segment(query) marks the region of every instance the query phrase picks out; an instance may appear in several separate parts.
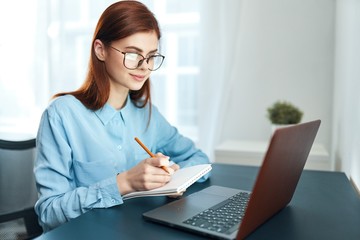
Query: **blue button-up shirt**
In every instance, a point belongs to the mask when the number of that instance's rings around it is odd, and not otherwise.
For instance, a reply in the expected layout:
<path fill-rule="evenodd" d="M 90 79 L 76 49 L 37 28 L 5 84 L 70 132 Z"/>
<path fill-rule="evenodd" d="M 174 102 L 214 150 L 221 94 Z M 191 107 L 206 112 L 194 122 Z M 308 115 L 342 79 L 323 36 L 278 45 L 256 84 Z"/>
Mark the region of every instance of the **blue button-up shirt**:
<path fill-rule="evenodd" d="M 39 195 L 35 208 L 45 232 L 93 208 L 105 208 L 124 203 L 119 192 L 116 181 L 116 175 L 133 167 L 149 156 L 138 144 L 133 137 L 138 137 L 154 153 L 160 152 L 170 157 L 172 161 L 183 167 L 205 163 L 209 163 L 209 159 L 203 152 L 196 148 L 191 140 L 179 134 L 176 128 L 170 125 L 154 105 L 152 106 L 151 119 L 148 123 L 149 107 L 137 108 L 128 97 L 125 108 L 117 111 L 107 103 L 100 110 L 94 111 L 90 110 L 74 97 L 69 94 L 55 99 L 44 112 L 41 120 L 37 138 L 37 155 L 34 169 Z M 205 176 L 200 180 L 204 180 L 209 176 Z"/>

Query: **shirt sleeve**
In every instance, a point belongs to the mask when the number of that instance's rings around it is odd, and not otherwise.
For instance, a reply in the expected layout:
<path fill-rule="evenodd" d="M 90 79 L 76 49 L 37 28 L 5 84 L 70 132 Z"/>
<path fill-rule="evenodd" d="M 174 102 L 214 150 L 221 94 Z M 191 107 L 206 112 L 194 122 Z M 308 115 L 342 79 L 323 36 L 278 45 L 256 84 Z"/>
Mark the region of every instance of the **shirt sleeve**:
<path fill-rule="evenodd" d="M 200 164 L 206 164 L 210 163 L 208 156 L 203 152 L 195 146 L 194 142 L 190 139 L 180 134 L 177 129 L 168 122 L 158 111 L 155 106 L 153 114 L 154 114 L 156 125 L 156 129 L 161 129 L 161 131 L 158 131 L 156 143 L 158 144 L 157 149 L 164 154 L 170 157 L 172 161 L 179 165 L 182 168 Z M 210 172 L 198 180 L 198 182 L 203 182 L 210 176 Z"/>
<path fill-rule="evenodd" d="M 40 222 L 45 232 L 61 224 L 70 220 L 93 208 L 106 208 L 123 203 L 116 182 L 116 175 L 100 181 L 88 186 L 77 187 L 72 169 L 72 150 L 67 140 L 67 135 L 65 130 L 63 121 L 54 109 L 50 107 L 44 113 L 41 120 L 37 140 L 37 154 L 34 169 L 39 196 L 35 209 L 39 217 Z"/>

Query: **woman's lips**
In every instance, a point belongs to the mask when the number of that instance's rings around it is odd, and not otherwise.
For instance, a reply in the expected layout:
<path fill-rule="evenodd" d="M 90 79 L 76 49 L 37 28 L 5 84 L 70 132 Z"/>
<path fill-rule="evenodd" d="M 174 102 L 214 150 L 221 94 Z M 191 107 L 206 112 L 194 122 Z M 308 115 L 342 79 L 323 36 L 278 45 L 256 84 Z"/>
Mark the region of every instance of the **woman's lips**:
<path fill-rule="evenodd" d="M 145 77 L 146 76 L 142 75 L 130 74 L 133 78 L 134 79 L 137 81 L 141 82 L 144 81 Z"/>

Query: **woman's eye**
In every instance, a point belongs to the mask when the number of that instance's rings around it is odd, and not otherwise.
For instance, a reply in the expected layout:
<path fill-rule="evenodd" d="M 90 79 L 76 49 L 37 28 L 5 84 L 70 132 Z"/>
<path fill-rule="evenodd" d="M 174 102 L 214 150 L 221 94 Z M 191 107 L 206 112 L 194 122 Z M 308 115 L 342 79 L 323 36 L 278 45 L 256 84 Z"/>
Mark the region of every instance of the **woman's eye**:
<path fill-rule="evenodd" d="M 138 59 L 139 55 L 136 53 L 126 53 L 126 58 L 127 60 L 136 61 Z"/>

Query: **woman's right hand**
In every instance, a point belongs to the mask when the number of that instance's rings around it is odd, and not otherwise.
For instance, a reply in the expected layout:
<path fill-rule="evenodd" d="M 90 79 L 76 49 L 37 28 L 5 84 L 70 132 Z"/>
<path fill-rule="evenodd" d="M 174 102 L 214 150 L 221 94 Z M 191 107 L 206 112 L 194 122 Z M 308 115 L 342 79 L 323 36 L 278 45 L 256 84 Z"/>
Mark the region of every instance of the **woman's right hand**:
<path fill-rule="evenodd" d="M 157 153 L 154 158 L 148 158 L 142 161 L 134 167 L 127 171 L 121 173 L 117 175 L 117 183 L 119 191 L 122 195 L 132 192 L 137 191 L 142 191 L 149 190 L 160 187 L 164 185 L 170 181 L 171 176 L 174 172 L 173 168 L 169 167 L 169 157 L 164 156 L 160 153 Z M 162 166 L 166 167 L 169 172 L 165 171 Z"/>

